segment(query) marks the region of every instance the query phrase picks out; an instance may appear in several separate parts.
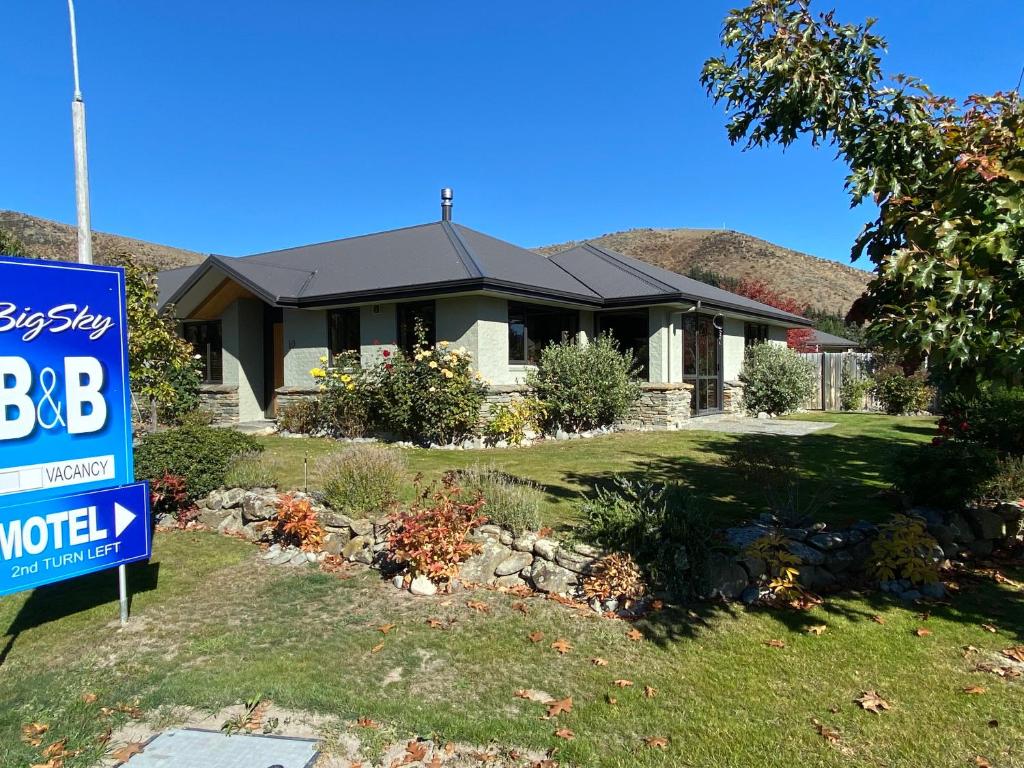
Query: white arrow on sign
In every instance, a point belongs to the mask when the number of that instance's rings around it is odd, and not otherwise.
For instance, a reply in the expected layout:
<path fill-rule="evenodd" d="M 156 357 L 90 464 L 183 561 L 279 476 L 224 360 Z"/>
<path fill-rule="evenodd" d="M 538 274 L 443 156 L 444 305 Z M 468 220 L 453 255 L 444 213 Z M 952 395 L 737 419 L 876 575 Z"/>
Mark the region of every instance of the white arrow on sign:
<path fill-rule="evenodd" d="M 128 526 L 136 519 L 136 515 L 118 503 L 114 502 L 115 529 L 115 537 L 119 537 Z"/>

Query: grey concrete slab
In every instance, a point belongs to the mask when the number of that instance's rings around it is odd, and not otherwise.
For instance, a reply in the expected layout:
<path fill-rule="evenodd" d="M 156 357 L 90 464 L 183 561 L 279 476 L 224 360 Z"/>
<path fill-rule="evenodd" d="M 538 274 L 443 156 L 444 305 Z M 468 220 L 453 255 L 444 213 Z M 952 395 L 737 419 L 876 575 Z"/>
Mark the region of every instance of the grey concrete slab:
<path fill-rule="evenodd" d="M 131 757 L 124 765 L 132 768 L 311 768 L 319 754 L 318 741 L 310 739 L 239 734 L 229 736 L 220 732 L 192 729 L 172 729 L 157 735 L 145 746 L 144 751 Z"/>
<path fill-rule="evenodd" d="M 803 436 L 834 427 L 837 423 L 831 422 L 805 421 L 786 419 L 762 419 L 732 414 L 721 414 L 692 418 L 678 428 L 685 430 L 697 430 L 738 434 L 760 434 L 794 436 Z"/>

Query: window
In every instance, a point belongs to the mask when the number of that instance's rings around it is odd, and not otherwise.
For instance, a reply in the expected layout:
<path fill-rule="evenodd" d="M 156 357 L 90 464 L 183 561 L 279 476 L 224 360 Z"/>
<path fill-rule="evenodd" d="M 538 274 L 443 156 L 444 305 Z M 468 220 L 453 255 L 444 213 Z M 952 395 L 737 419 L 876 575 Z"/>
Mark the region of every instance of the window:
<path fill-rule="evenodd" d="M 616 312 L 607 312 L 598 314 L 596 320 L 596 330 L 598 334 L 609 333 L 618 343 L 620 351 L 632 351 L 640 375 L 646 379 L 649 375 L 649 353 L 650 333 L 648 309 Z"/>
<path fill-rule="evenodd" d="M 745 343 L 745 347 L 749 347 L 755 344 L 765 342 L 769 340 L 769 326 L 764 324 L 746 323 L 744 337 Z"/>
<path fill-rule="evenodd" d="M 579 312 L 559 308 L 510 302 L 508 306 L 509 364 L 536 364 L 544 347 L 574 338 L 578 332 Z"/>
<path fill-rule="evenodd" d="M 360 312 L 359 308 L 331 309 L 327 312 L 328 333 L 328 345 L 329 355 L 332 362 L 337 355 L 348 352 L 360 352 Z"/>
<path fill-rule="evenodd" d="M 200 356 L 202 380 L 204 384 L 221 384 L 223 380 L 223 369 L 222 362 L 223 354 L 221 324 L 220 320 L 207 322 L 189 322 L 183 324 L 183 336 L 195 349 L 196 354 Z"/>
<path fill-rule="evenodd" d="M 419 340 L 418 335 L 425 336 L 425 344 L 433 346 L 436 342 L 436 315 L 435 304 L 433 300 L 426 301 L 401 303 L 397 305 L 397 341 L 399 348 L 410 355 Z"/>

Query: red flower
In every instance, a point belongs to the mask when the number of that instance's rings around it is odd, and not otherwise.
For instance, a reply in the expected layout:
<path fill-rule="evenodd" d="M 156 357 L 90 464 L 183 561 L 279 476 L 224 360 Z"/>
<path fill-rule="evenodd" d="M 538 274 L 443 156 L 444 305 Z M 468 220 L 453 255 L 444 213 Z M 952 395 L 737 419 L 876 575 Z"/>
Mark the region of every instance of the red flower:
<path fill-rule="evenodd" d="M 969 427 L 969 426 L 968 422 L 964 421 L 960 424 L 960 430 L 964 432 L 968 431 Z"/>
<path fill-rule="evenodd" d="M 382 356 L 385 358 L 390 357 L 391 353 L 389 349 L 383 349 L 382 352 Z"/>
<path fill-rule="evenodd" d="M 384 367 L 386 371 L 391 371 L 393 368 L 393 364 L 389 363 L 386 363 Z"/>

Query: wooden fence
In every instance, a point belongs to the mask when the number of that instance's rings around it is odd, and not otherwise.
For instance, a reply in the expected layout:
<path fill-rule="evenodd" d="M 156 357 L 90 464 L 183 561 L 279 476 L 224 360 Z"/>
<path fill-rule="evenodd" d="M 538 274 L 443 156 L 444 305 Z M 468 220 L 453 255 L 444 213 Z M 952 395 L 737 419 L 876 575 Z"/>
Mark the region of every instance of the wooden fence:
<path fill-rule="evenodd" d="M 820 353 L 803 353 L 800 355 L 815 366 L 817 383 L 816 390 L 804 405 L 807 410 L 841 410 L 840 394 L 844 381 L 852 380 L 856 381 L 869 377 L 870 353 L 846 352 L 822 352 Z M 865 410 L 879 410 L 880 406 L 873 394 L 867 393 L 860 407 Z"/>

